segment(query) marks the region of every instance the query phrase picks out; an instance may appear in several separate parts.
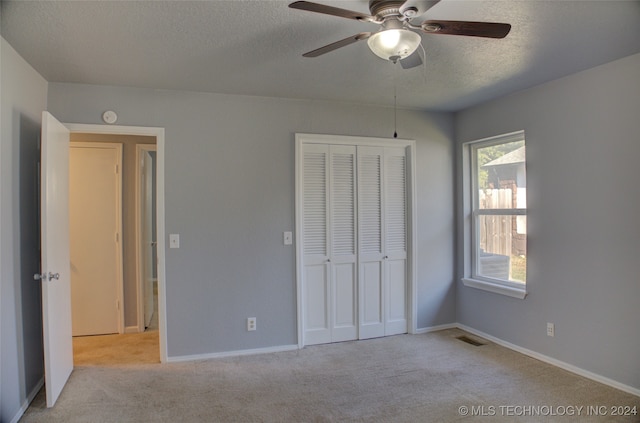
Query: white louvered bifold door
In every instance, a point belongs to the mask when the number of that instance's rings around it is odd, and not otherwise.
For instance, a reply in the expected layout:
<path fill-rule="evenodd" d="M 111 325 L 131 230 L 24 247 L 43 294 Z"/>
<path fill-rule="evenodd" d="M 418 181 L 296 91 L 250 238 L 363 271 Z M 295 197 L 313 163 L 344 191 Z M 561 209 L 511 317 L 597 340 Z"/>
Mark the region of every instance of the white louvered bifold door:
<path fill-rule="evenodd" d="M 316 144 L 309 143 L 303 146 L 301 171 L 303 180 L 302 209 L 302 318 L 303 344 L 307 345 L 377 337 L 407 332 L 407 167 L 404 147 L 363 146 Z"/>
<path fill-rule="evenodd" d="M 303 161 L 304 192 L 303 197 L 303 244 L 304 266 L 303 288 L 304 314 L 304 337 L 306 345 L 351 340 L 357 338 L 356 220 L 355 157 L 356 148 L 352 146 L 314 145 L 304 146 Z"/>
<path fill-rule="evenodd" d="M 383 254 L 384 238 L 383 230 L 384 226 L 383 215 L 383 182 L 384 148 L 358 146 L 358 185 L 359 271 L 359 339 L 363 339 L 384 336 L 385 311 L 384 306 L 385 300 Z"/>
<path fill-rule="evenodd" d="M 329 145 L 306 145 L 303 152 L 302 167 L 303 180 L 302 217 L 302 244 L 304 265 L 302 287 L 304 343 L 308 345 L 331 342 L 330 310 L 330 282 L 328 245 L 329 235 L 329 189 L 328 185 L 329 175 Z"/>
<path fill-rule="evenodd" d="M 385 305 L 385 336 L 398 334 L 407 332 L 407 236 L 407 169 L 405 148 L 387 147 L 384 151 L 384 239 Z"/>
<path fill-rule="evenodd" d="M 352 146 L 339 146 L 331 145 L 330 150 L 330 178 L 329 182 L 330 192 L 330 243 L 331 299 L 331 317 L 330 321 L 332 329 L 331 341 L 336 342 L 357 339 L 358 330 L 357 323 L 356 234 L 356 202 L 355 175 L 356 165 L 355 160 L 356 148 Z"/>

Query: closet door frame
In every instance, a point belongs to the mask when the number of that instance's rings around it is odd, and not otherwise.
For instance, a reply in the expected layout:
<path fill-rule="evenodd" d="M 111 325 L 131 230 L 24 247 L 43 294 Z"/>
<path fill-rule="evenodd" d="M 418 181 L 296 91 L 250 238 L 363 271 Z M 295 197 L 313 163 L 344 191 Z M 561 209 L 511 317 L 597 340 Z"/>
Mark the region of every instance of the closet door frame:
<path fill-rule="evenodd" d="M 414 335 L 417 331 L 417 277 L 416 273 L 417 265 L 417 244 L 416 239 L 417 227 L 416 222 L 417 216 L 416 187 L 415 144 L 415 140 L 377 138 L 335 135 L 295 133 L 295 217 L 296 221 L 295 230 L 297 308 L 297 320 L 298 348 L 305 347 L 303 320 L 304 312 L 303 286 L 304 268 L 302 214 L 302 200 L 304 192 L 303 175 L 303 154 L 305 145 L 316 144 L 384 147 L 404 147 L 406 152 L 407 174 L 407 293 L 407 332 Z"/>

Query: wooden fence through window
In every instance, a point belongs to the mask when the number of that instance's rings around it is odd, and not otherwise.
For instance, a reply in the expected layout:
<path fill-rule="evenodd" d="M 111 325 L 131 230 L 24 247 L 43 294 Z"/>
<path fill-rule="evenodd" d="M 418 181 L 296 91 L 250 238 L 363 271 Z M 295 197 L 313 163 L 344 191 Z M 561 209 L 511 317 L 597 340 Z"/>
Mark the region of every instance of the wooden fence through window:
<path fill-rule="evenodd" d="M 512 236 L 516 230 L 516 223 L 515 216 L 504 215 L 500 216 L 493 216 L 481 215 L 479 220 L 480 230 L 480 249 L 486 253 L 511 256 L 512 252 Z M 481 189 L 479 192 L 479 209 L 511 209 L 515 207 L 515 201 L 514 194 L 512 189 Z"/>

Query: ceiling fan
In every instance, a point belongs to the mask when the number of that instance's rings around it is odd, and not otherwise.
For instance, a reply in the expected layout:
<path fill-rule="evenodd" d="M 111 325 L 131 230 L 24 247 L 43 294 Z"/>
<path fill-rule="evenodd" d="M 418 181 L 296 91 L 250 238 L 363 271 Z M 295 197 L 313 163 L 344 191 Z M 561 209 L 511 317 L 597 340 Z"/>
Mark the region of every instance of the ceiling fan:
<path fill-rule="evenodd" d="M 304 57 L 316 57 L 362 40 L 367 40 L 369 47 L 377 56 L 395 63 L 399 61 L 404 69 L 418 66 L 423 62 L 416 50 L 422 41 L 419 32 L 430 34 L 458 35 L 499 39 L 506 37 L 512 25 L 505 23 L 438 20 L 426 20 L 416 25 L 412 22 L 440 1 L 438 0 L 369 0 L 370 14 L 362 13 L 306 1 L 296 1 L 288 5 L 290 8 L 325 14 L 365 22 L 375 23 L 382 27 L 376 32 L 362 32 L 303 54 Z"/>

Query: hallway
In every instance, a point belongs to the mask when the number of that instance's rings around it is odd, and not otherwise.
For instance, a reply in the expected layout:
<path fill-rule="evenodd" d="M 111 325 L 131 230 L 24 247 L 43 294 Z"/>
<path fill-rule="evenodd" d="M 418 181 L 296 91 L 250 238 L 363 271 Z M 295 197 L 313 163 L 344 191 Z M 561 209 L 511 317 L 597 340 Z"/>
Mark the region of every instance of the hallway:
<path fill-rule="evenodd" d="M 92 336 L 74 337 L 73 342 L 74 367 L 99 367 L 129 364 L 149 364 L 160 363 L 159 344 L 159 335 L 157 297 L 157 283 L 154 283 L 154 312 L 149 327 L 142 333 L 119 334 Z"/>

